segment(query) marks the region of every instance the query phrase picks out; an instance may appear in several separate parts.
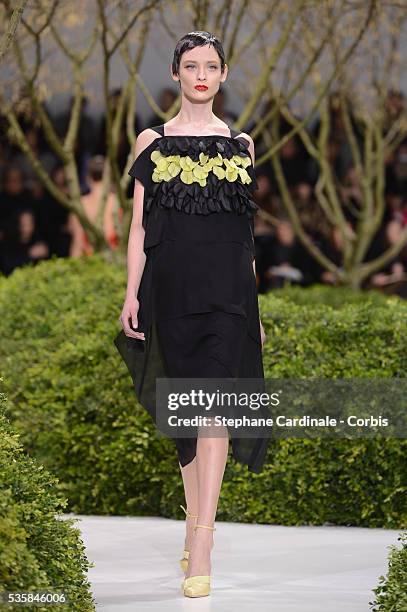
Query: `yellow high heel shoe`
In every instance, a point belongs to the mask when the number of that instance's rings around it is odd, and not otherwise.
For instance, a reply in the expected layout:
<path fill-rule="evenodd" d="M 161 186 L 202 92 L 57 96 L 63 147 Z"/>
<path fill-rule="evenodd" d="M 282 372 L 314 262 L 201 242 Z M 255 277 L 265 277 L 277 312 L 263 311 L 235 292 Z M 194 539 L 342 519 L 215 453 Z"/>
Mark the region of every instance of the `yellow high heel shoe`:
<path fill-rule="evenodd" d="M 184 574 L 186 574 L 188 566 L 189 555 L 189 551 L 185 550 L 183 552 L 183 557 L 179 562 L 182 570 Z M 186 509 L 181 505 L 180 505 L 187 517 L 194 518 L 198 518 L 198 515 L 194 515 L 192 514 Z"/>
<path fill-rule="evenodd" d="M 198 576 L 193 576 L 185 578 L 182 584 L 182 588 L 184 596 L 189 597 L 199 597 L 208 596 L 210 593 L 210 576 L 200 575 Z M 194 532 L 198 527 L 209 529 L 215 532 L 216 528 L 212 527 L 206 525 L 196 524 L 194 528 Z"/>

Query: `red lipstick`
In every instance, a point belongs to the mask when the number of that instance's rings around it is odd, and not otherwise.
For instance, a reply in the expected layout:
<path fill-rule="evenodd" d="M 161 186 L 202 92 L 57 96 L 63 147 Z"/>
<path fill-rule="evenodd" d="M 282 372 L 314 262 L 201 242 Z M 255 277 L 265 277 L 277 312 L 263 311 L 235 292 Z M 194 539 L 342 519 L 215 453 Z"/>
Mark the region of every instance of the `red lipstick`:
<path fill-rule="evenodd" d="M 201 91 L 205 91 L 209 88 L 205 85 L 196 85 L 195 88 L 196 90 Z"/>

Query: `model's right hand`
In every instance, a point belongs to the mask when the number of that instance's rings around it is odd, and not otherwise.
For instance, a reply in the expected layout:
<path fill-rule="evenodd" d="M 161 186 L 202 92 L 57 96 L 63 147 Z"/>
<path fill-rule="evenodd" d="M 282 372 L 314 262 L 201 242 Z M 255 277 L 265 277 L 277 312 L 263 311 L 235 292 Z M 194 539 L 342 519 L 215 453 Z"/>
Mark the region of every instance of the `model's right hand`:
<path fill-rule="evenodd" d="M 122 325 L 124 331 L 127 336 L 132 337 L 138 339 L 145 340 L 145 336 L 143 332 L 135 332 L 132 327 L 136 329 L 138 326 L 138 321 L 139 301 L 134 297 L 127 297 L 124 304 L 121 315 L 120 315 L 119 319 Z"/>

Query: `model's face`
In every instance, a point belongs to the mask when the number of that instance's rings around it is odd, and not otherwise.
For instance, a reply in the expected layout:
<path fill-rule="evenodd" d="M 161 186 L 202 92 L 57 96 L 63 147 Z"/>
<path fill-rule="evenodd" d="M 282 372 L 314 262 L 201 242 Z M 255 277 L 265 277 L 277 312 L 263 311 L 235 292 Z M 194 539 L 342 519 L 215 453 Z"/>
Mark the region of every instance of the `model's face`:
<path fill-rule="evenodd" d="M 225 81 L 227 76 L 227 66 L 225 63 L 224 72 L 221 74 L 221 61 L 217 52 L 213 46 L 205 45 L 190 50 L 183 53 L 180 62 L 179 75 L 173 75 L 174 81 L 180 81 L 183 94 L 192 99 L 205 101 L 214 97 L 218 90 L 220 83 Z M 197 89 L 195 88 L 200 85 L 208 88 Z"/>

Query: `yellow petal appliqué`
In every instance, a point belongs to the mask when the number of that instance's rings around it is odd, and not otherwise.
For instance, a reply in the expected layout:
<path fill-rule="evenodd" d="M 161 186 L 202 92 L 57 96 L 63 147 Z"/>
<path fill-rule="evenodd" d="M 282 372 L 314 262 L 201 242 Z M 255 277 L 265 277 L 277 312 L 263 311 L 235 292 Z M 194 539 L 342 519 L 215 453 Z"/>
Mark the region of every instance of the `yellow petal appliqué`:
<path fill-rule="evenodd" d="M 152 152 L 150 156 L 150 159 L 155 163 L 162 157 L 161 153 L 157 150 L 156 150 Z"/>
<path fill-rule="evenodd" d="M 176 176 L 180 173 L 181 169 L 180 165 L 174 161 L 172 162 L 171 162 L 168 168 L 168 171 L 172 178 Z"/>
<path fill-rule="evenodd" d="M 199 183 L 203 188 L 206 184 L 206 180 L 210 171 L 220 180 L 225 179 L 232 183 L 239 177 L 243 184 L 250 184 L 252 180 L 246 169 L 251 163 L 250 157 L 235 155 L 230 159 L 222 157 L 219 152 L 216 157 L 211 158 L 207 155 L 201 152 L 199 156 L 199 161 L 192 160 L 190 156 L 173 155 L 169 156 L 164 156 L 158 151 L 153 151 L 150 156 L 156 167 L 153 172 L 152 179 L 154 182 L 169 181 L 178 175 L 185 184 Z"/>
<path fill-rule="evenodd" d="M 226 178 L 229 182 L 233 182 L 237 179 L 238 175 L 238 171 L 232 168 L 230 168 L 226 170 Z"/>
<path fill-rule="evenodd" d="M 193 175 L 198 179 L 203 180 L 201 179 L 206 179 L 208 173 L 200 166 L 196 166 L 193 170 Z"/>
<path fill-rule="evenodd" d="M 164 158 L 162 156 L 157 162 L 157 169 L 159 172 L 163 172 L 167 169 L 168 165 L 168 161 Z"/>
<path fill-rule="evenodd" d="M 214 165 L 212 170 L 215 175 L 220 180 L 225 178 L 225 171 L 222 167 Z"/>
<path fill-rule="evenodd" d="M 180 175 L 180 179 L 186 184 L 192 184 L 194 181 L 194 177 L 192 171 L 184 170 L 183 170 Z"/>

